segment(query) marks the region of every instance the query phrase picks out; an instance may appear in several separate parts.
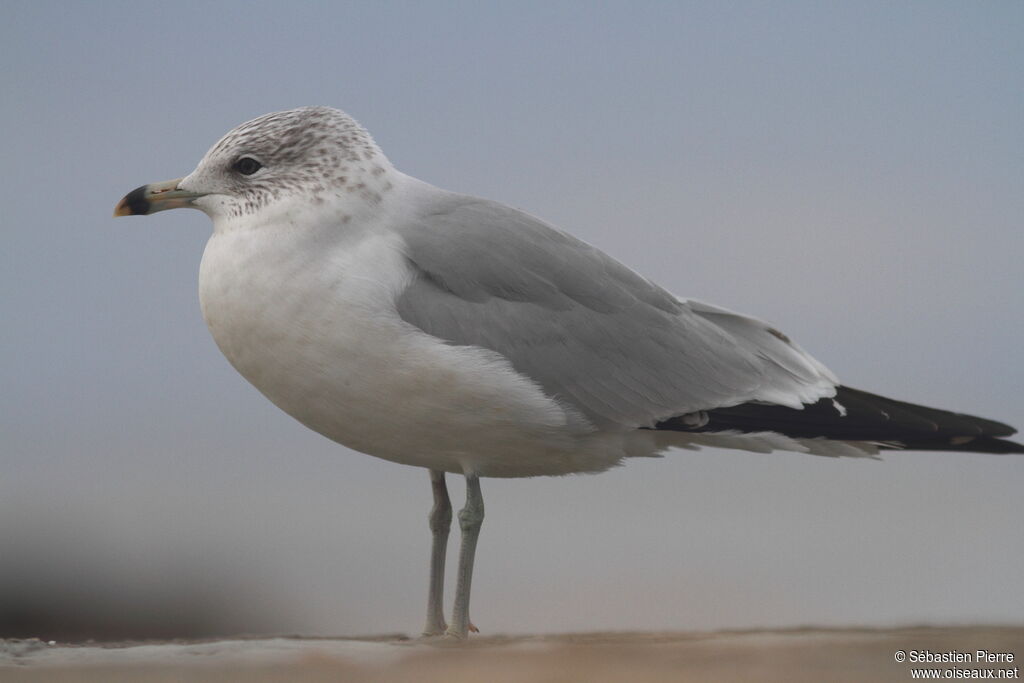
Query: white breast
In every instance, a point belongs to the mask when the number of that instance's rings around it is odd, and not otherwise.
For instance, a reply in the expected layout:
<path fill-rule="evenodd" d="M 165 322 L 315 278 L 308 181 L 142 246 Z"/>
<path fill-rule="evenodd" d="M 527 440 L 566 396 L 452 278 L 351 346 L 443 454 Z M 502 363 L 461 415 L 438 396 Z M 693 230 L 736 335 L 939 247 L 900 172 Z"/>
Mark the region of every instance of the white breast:
<path fill-rule="evenodd" d="M 337 229 L 298 233 L 287 225 L 217 231 L 207 245 L 200 270 L 200 298 L 204 316 L 218 346 L 235 368 L 273 402 L 305 425 L 351 448 L 393 461 L 455 472 L 473 470 L 484 476 L 525 476 L 604 468 L 622 456 L 619 447 L 609 454 L 591 444 L 580 453 L 590 429 L 580 418 L 543 394 L 539 387 L 515 371 L 501 356 L 480 348 L 448 345 L 401 321 L 393 303 L 411 276 L 398 235 L 381 230 L 344 235 Z M 573 462 L 581 457 L 595 459 L 589 465 Z"/>

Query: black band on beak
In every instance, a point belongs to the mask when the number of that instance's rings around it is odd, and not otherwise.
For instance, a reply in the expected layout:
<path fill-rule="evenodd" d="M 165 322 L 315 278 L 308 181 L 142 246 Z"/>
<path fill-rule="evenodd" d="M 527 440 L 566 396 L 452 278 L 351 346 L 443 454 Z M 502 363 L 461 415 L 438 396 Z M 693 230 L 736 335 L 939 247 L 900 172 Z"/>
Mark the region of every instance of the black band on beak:
<path fill-rule="evenodd" d="M 118 207 L 120 212 L 119 215 L 146 215 L 150 212 L 151 206 L 149 199 L 147 197 L 147 185 L 143 185 L 132 191 L 124 197 Z"/>

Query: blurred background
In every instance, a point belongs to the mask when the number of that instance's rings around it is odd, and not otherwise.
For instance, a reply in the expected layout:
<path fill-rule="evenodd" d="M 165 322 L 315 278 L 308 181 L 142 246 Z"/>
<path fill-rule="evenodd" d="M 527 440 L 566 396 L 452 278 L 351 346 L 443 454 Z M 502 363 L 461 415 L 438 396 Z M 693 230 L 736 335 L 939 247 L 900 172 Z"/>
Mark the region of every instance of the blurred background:
<path fill-rule="evenodd" d="M 536 214 L 603 249 L 672 291 L 769 319 L 857 388 L 1024 425 L 1024 280 L 1020 262 L 1024 247 L 1024 5 L 1019 2 L 549 2 L 483 3 L 59 2 L 6 0 L 0 34 L 0 230 L 0 636 L 87 639 L 291 632 L 306 634 L 419 633 L 425 612 L 431 495 L 426 473 L 354 453 L 310 432 L 272 406 L 229 367 L 208 336 L 197 305 L 196 276 L 210 221 L 199 212 L 167 212 L 145 219 L 111 219 L 114 203 L 140 184 L 186 175 L 223 132 L 259 114 L 313 103 L 342 107 L 367 126 L 398 168 L 439 186 L 499 200 Z M 778 626 L 1021 623 L 1023 458 L 964 454 L 893 453 L 880 462 L 706 450 L 635 462 L 598 476 L 483 481 L 487 510 L 474 577 L 473 620 L 487 634 L 623 629 L 706 629 Z M 462 482 L 452 480 L 453 499 L 461 506 Z"/>

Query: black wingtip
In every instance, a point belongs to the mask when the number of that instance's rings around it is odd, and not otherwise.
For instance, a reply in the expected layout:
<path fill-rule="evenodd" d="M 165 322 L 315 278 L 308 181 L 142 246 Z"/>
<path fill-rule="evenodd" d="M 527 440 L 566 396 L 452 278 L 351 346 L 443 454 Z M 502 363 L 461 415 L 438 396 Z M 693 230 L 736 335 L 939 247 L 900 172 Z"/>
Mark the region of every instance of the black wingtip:
<path fill-rule="evenodd" d="M 825 398 L 800 410 L 778 405 L 751 403 L 705 411 L 706 420 L 697 425 L 683 417 L 672 418 L 656 425 L 658 429 L 701 432 L 773 432 L 794 438 L 823 438 L 840 441 L 859 441 L 874 442 L 887 449 L 976 452 L 1001 454 L 1024 453 L 1024 445 L 1003 439 L 1017 432 L 1013 427 L 993 420 L 912 404 L 841 386 L 833 398 Z"/>

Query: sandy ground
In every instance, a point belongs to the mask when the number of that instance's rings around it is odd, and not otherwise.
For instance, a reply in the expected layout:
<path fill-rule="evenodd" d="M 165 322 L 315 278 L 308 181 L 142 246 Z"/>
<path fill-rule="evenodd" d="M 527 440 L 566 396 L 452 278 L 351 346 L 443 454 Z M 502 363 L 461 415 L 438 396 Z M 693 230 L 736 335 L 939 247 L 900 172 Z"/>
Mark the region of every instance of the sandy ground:
<path fill-rule="evenodd" d="M 953 627 L 949 628 L 760 630 L 704 633 L 601 633 L 542 636 L 476 637 L 467 643 L 415 640 L 399 637 L 318 639 L 306 638 L 233 639 L 195 642 L 159 642 L 88 645 L 49 644 L 34 640 L 0 640 L 0 681 L 66 681 L 70 682 L 173 681 L 292 681 L 445 682 L 668 681 L 774 681 L 784 682 L 912 681 L 911 668 L 920 668 L 945 669 L 996 669 L 1015 669 L 1024 655 L 1024 627 Z M 1014 654 L 1013 663 L 916 664 L 896 661 L 896 652 L 926 651 L 934 653 L 990 651 Z"/>

